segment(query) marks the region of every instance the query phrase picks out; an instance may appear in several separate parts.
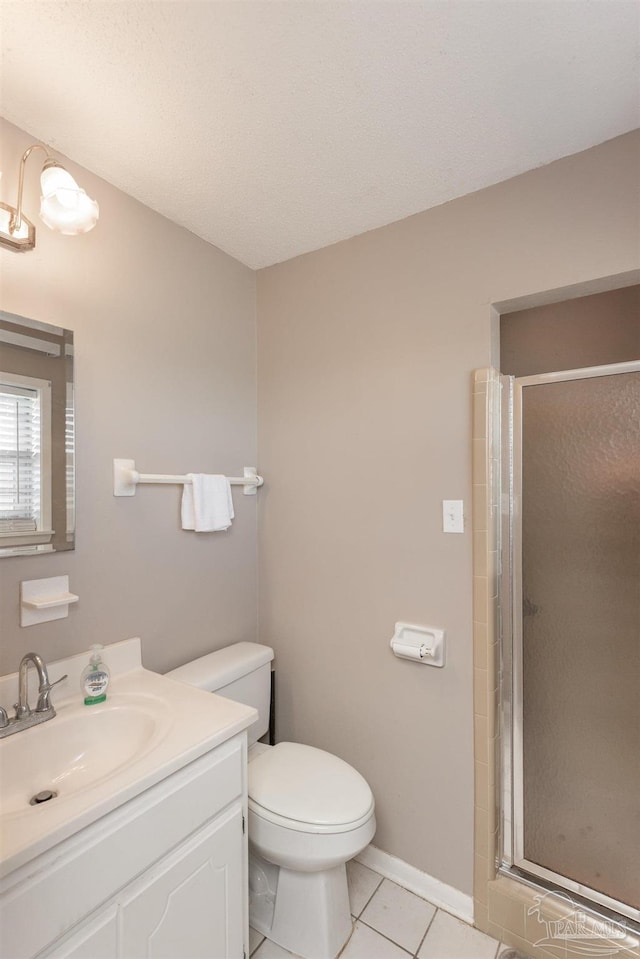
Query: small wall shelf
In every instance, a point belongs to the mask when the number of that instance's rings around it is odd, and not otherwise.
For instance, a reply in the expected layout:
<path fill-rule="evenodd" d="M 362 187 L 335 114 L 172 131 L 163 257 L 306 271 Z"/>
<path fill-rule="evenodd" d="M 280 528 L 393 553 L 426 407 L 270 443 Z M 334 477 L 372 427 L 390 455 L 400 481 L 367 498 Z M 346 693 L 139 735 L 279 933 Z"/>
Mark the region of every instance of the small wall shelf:
<path fill-rule="evenodd" d="M 70 604 L 78 603 L 79 597 L 69 591 L 69 576 L 61 576 L 29 581 L 22 581 L 21 586 L 21 626 L 29 626 L 39 623 L 67 617 Z"/>
<path fill-rule="evenodd" d="M 59 596 L 28 600 L 23 599 L 22 604 L 28 607 L 36 609 L 47 609 L 72 604 L 79 600 L 79 596 L 68 592 Z"/>

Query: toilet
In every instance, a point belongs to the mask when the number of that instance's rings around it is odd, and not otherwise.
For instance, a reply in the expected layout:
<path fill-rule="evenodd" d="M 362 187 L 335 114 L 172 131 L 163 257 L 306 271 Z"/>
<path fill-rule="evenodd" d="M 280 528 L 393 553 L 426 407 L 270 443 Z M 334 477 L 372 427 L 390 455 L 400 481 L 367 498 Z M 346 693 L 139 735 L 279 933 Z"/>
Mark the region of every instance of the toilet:
<path fill-rule="evenodd" d="M 269 939 L 303 959 L 335 959 L 352 932 L 345 863 L 363 850 L 373 838 L 376 828 L 373 796 L 365 779 L 347 763 L 328 752 L 302 744 L 282 742 L 272 746 L 257 742 L 269 729 L 272 648 L 244 641 L 198 658 L 168 673 L 169 677 L 257 708 L 258 720 L 248 729 L 249 924 Z"/>

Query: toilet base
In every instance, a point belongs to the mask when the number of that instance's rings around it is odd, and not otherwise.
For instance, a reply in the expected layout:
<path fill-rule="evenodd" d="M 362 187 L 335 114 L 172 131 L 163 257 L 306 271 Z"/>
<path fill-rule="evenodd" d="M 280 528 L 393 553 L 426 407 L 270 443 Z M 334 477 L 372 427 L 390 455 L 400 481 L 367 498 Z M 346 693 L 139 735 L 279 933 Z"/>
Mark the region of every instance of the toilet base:
<path fill-rule="evenodd" d="M 249 922 L 252 927 L 267 938 L 303 959 L 334 959 L 342 949 L 352 931 L 346 872 L 344 863 L 320 872 L 297 872 L 268 863 L 255 853 L 250 854 Z"/>

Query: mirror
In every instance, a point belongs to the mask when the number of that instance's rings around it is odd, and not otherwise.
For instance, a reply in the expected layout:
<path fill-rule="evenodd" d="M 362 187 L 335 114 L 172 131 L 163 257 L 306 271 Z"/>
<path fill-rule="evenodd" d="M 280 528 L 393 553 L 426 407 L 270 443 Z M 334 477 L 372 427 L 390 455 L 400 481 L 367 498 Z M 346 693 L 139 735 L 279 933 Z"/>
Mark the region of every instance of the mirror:
<path fill-rule="evenodd" d="M 0 556 L 30 555 L 73 549 L 75 544 L 75 454 L 73 376 L 73 331 L 0 311 Z"/>

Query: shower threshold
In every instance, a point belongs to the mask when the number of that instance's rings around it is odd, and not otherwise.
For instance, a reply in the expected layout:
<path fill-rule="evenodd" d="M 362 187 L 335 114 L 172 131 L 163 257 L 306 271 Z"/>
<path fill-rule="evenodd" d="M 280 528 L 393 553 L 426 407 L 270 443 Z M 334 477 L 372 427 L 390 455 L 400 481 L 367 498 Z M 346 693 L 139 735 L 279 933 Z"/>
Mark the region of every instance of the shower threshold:
<path fill-rule="evenodd" d="M 535 864 L 531 864 L 531 870 L 503 863 L 498 870 L 498 875 L 509 878 L 529 887 L 532 892 L 532 905 L 529 912 L 533 913 L 538 902 L 547 895 L 553 897 L 557 904 L 563 903 L 567 905 L 569 913 L 585 913 L 592 922 L 601 923 L 610 928 L 617 936 L 629 934 L 640 937 L 640 911 L 629 905 L 614 899 Z"/>

